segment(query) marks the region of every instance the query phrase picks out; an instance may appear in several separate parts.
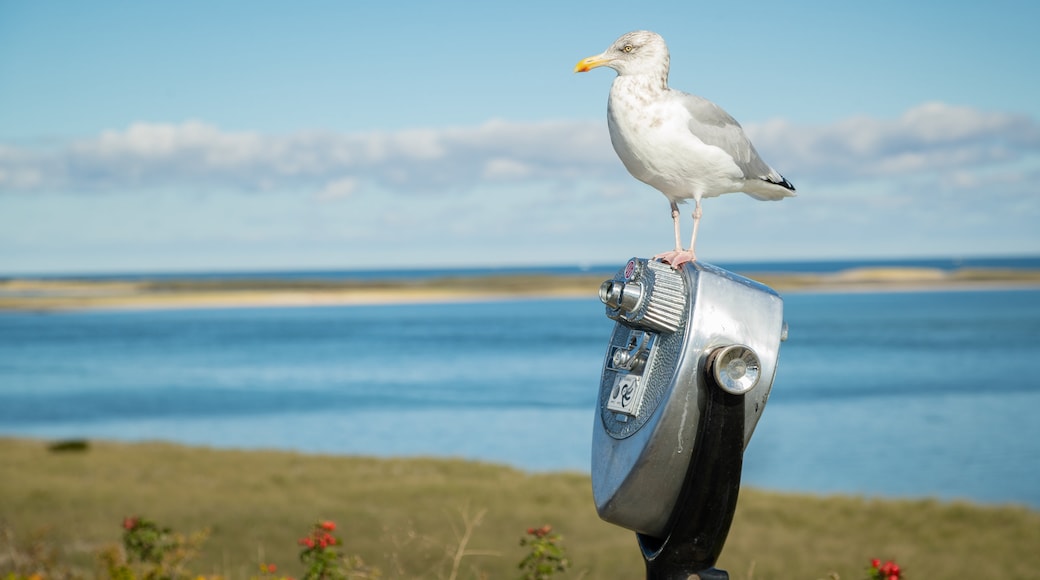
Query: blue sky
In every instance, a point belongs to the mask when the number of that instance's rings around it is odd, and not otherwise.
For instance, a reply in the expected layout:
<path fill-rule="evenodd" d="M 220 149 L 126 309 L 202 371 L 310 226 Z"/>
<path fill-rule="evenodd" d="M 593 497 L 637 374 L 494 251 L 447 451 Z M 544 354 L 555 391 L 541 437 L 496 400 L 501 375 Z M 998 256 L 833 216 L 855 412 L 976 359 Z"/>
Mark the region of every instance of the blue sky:
<path fill-rule="evenodd" d="M 774 204 L 735 194 L 706 200 L 697 253 L 705 261 L 1040 254 L 1040 93 L 1038 3 L 877 2 L 856 4 L 810 1 L 743 3 L 670 2 L 376 3 L 330 2 L 44 2 L 0 0 L 0 274 L 36 273 L 385 268 L 467 265 L 609 264 L 670 249 L 672 228 L 666 198 L 627 175 L 609 146 L 604 109 L 613 71 L 571 72 L 578 59 L 600 52 L 622 33 L 641 28 L 659 31 L 669 43 L 672 59 L 671 86 L 713 99 L 741 121 L 765 159 L 798 187 L 799 196 Z M 684 238 L 692 225 L 684 208 Z"/>

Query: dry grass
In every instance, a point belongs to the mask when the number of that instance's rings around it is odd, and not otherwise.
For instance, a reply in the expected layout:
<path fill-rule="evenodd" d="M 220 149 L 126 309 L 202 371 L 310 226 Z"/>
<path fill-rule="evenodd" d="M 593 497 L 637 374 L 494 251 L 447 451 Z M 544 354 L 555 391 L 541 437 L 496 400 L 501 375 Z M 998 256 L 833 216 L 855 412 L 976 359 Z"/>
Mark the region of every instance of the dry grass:
<path fill-rule="evenodd" d="M 524 552 L 518 543 L 526 528 L 551 523 L 561 534 L 574 566 L 567 578 L 642 578 L 644 569 L 632 533 L 601 522 L 594 512 L 588 477 L 580 474 L 529 474 L 498 466 L 451 460 L 341 457 L 272 452 L 220 451 L 163 444 L 92 443 L 86 451 L 51 453 L 43 442 L 0 439 L 0 525 L 24 538 L 42 529 L 62 547 L 62 559 L 87 572 L 98 549 L 118 541 L 123 516 L 141 514 L 185 533 L 209 527 L 212 533 L 194 570 L 238 579 L 253 576 L 260 561 L 276 562 L 285 573 L 298 574 L 296 541 L 318 519 L 336 520 L 348 551 L 381 568 L 387 578 L 512 578 Z M 720 563 L 736 579 L 826 578 L 832 572 L 847 580 L 861 578 L 869 558 L 896 558 L 912 578 L 1035 578 L 1040 565 L 1040 513 L 1019 507 L 985 507 L 929 501 L 880 501 L 843 497 L 811 497 L 746 490 L 742 492 L 735 521 Z"/>

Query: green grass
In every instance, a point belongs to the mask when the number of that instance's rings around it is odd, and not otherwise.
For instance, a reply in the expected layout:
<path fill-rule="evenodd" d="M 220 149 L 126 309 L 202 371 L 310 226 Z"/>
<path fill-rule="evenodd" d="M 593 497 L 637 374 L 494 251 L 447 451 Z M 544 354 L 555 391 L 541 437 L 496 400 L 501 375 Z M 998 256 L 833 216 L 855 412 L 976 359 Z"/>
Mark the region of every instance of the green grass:
<path fill-rule="evenodd" d="M 281 572 L 299 576 L 297 541 L 318 518 L 336 520 L 347 551 L 382 569 L 385 578 L 445 578 L 466 521 L 486 512 L 467 549 L 495 554 L 466 557 L 461 578 L 515 578 L 523 550 L 518 543 L 526 528 L 552 523 L 574 564 L 568 578 L 641 578 L 645 574 L 633 534 L 597 519 L 586 474 L 530 474 L 495 465 L 440 459 L 387 459 L 309 455 L 269 451 L 222 451 L 154 443 L 124 444 L 91 442 L 85 450 L 52 451 L 41 441 L 0 439 L 0 529 L 24 539 L 42 530 L 61 547 L 60 560 L 90 575 L 96 551 L 120 540 L 122 517 L 141 514 L 184 534 L 208 527 L 212 533 L 192 571 L 234 578 L 253 577 L 261 561 L 278 563 Z M 814 497 L 744 489 L 720 564 L 737 579 L 821 579 L 835 572 L 844 580 L 863 578 L 870 558 L 897 559 L 909 578 L 1037 578 L 1040 567 L 1040 512 L 1013 506 L 987 507 L 929 500 L 887 501 L 848 497 Z"/>

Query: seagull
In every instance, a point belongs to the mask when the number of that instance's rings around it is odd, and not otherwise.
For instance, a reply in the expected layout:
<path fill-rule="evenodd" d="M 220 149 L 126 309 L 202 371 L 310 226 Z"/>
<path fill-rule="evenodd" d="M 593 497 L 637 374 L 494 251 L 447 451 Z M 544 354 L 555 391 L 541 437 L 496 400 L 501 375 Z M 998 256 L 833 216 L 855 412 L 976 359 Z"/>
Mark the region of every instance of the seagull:
<path fill-rule="evenodd" d="M 653 31 L 634 31 L 621 36 L 603 53 L 580 60 L 573 72 L 585 72 L 604 65 L 618 72 L 611 86 L 607 110 L 609 134 L 615 151 L 628 171 L 637 179 L 657 189 L 669 199 L 674 228 L 675 249 L 653 256 L 677 269 L 684 263 L 696 261 L 695 242 L 702 212 L 701 199 L 733 192 L 743 192 L 758 200 L 777 200 L 795 195 L 795 186 L 762 160 L 737 121 L 717 105 L 707 99 L 668 87 L 669 53 L 664 39 Z M 681 248 L 678 204 L 690 199 L 695 203 L 693 233 L 688 251 Z"/>

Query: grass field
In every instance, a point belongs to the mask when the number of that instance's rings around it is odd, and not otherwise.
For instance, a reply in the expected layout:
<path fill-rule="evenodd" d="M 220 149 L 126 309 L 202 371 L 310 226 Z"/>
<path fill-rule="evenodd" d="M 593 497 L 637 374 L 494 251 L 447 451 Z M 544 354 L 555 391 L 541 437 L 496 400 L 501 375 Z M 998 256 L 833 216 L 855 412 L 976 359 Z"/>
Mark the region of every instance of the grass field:
<path fill-rule="evenodd" d="M 347 551 L 380 568 L 384 578 L 446 578 L 463 526 L 484 514 L 466 548 L 484 554 L 464 557 L 459 578 L 515 578 L 523 550 L 518 543 L 526 528 L 550 523 L 560 534 L 573 566 L 564 578 L 641 578 L 645 575 L 633 534 L 597 519 L 587 475 L 570 473 L 530 474 L 504 467 L 455 460 L 395 459 L 307 455 L 269 451 L 227 451 L 156 443 L 126 444 L 91 442 L 85 451 L 53 452 L 43 441 L 0 439 L 0 528 L 9 547 L 41 534 L 60 547 L 59 560 L 91 577 L 97 551 L 119 541 L 124 516 L 143 515 L 184 534 L 209 527 L 211 534 L 191 571 L 233 578 L 255 577 L 259 562 L 275 562 L 284 573 L 300 577 L 297 542 L 319 518 L 336 521 Z M 926 500 L 886 501 L 849 497 L 813 497 L 744 489 L 720 564 L 735 580 L 861 578 L 871 558 L 897 559 L 910 579 L 1034 579 L 1040 577 L 1040 512 L 1013 506 L 982 506 Z M 0 545 L 0 578 L 4 573 L 4 547 Z"/>

